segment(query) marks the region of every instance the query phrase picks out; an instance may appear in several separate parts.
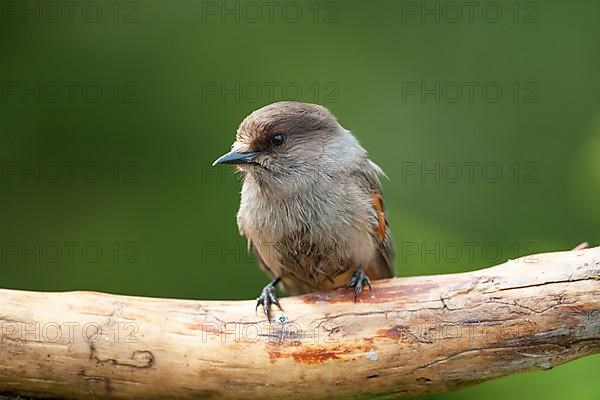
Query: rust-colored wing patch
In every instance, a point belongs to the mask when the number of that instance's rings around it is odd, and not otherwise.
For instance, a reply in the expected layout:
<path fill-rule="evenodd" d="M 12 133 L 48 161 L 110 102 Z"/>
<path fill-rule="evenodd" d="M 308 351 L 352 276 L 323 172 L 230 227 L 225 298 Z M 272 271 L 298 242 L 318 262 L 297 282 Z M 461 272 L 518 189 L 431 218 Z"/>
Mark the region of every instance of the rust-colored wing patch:
<path fill-rule="evenodd" d="M 378 224 L 377 231 L 377 235 L 380 240 L 382 240 L 385 238 L 386 230 L 386 224 L 384 211 L 383 204 L 383 199 L 380 193 L 376 193 L 372 195 L 371 200 L 377 214 Z"/>

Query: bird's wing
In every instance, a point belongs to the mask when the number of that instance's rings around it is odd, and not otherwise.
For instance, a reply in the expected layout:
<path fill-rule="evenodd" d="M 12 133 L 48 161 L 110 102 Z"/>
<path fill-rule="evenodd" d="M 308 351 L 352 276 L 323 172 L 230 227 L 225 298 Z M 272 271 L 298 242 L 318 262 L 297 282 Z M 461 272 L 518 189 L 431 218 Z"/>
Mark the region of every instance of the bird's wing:
<path fill-rule="evenodd" d="M 372 234 L 378 246 L 377 253 L 372 265 L 366 266 L 365 270 L 371 279 L 381 279 L 393 277 L 395 273 L 394 269 L 395 253 L 394 245 L 389 225 L 385 206 L 378 176 L 384 174 L 380 167 L 371 161 L 367 159 L 367 165 L 360 170 L 359 174 L 363 181 L 364 187 L 370 195 L 370 199 L 373 207 L 374 221 L 372 229 Z"/>
<path fill-rule="evenodd" d="M 395 273 L 394 268 L 395 251 L 393 242 L 381 191 L 373 191 L 371 199 L 376 216 L 376 226 L 373 232 L 378 248 L 377 255 L 373 264 L 368 266 L 366 270 L 367 274 L 371 273 L 375 279 L 381 279 L 393 277 Z"/>

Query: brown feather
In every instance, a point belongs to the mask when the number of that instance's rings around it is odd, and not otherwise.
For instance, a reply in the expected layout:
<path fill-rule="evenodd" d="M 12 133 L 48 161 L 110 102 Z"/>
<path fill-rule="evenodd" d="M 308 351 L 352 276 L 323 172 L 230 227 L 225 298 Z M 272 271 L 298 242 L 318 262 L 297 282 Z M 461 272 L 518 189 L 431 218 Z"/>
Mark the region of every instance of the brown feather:
<path fill-rule="evenodd" d="M 376 193 L 372 195 L 372 202 L 377 214 L 378 225 L 377 230 L 377 235 L 380 240 L 382 240 L 385 238 L 386 230 L 386 223 L 384 211 L 383 206 L 383 199 L 380 193 Z"/>

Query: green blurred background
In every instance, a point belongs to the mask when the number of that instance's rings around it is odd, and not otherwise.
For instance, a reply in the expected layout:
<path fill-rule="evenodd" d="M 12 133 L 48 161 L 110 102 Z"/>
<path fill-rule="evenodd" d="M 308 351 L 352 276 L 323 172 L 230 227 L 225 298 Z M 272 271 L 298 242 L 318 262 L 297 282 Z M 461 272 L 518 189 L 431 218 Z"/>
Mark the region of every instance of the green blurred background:
<path fill-rule="evenodd" d="M 600 243 L 600 46 L 600 4 L 596 1 L 484 2 L 470 10 L 464 3 L 395 1 L 251 2 L 82 2 L 70 9 L 63 3 L 0 1 L 0 194 L 1 287 L 32 290 L 93 290 L 124 294 L 199 299 L 246 299 L 255 297 L 267 279 L 258 269 L 235 225 L 240 180 L 228 168 L 212 169 L 210 163 L 229 148 L 240 120 L 251 111 L 276 100 L 291 99 L 321 103 L 330 109 L 345 127 L 353 131 L 390 178 L 382 183 L 398 251 L 397 276 L 470 271 L 525 254 L 571 248 L 580 242 Z M 527 397 L 531 399 L 598 399 L 600 358 L 596 355 L 547 371 L 513 376 L 431 399 Z"/>

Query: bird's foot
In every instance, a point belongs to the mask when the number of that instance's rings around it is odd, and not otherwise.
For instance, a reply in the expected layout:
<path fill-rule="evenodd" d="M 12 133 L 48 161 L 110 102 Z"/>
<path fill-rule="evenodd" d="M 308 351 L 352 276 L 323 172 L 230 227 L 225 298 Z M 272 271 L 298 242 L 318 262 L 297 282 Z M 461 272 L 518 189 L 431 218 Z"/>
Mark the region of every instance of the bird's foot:
<path fill-rule="evenodd" d="M 364 285 L 368 285 L 370 291 L 371 289 L 371 281 L 362 268 L 363 267 L 358 267 L 353 274 L 350 280 L 347 285 L 346 290 L 353 287 L 354 289 L 354 302 L 356 302 L 357 297 L 362 291 Z"/>
<path fill-rule="evenodd" d="M 262 305 L 264 312 L 270 324 L 271 321 L 271 315 L 272 305 L 276 305 L 281 311 L 282 309 L 279 302 L 279 298 L 277 294 L 275 286 L 280 280 L 280 278 L 277 278 L 271 282 L 264 287 L 262 291 L 260 296 L 257 298 L 256 309 Z"/>

